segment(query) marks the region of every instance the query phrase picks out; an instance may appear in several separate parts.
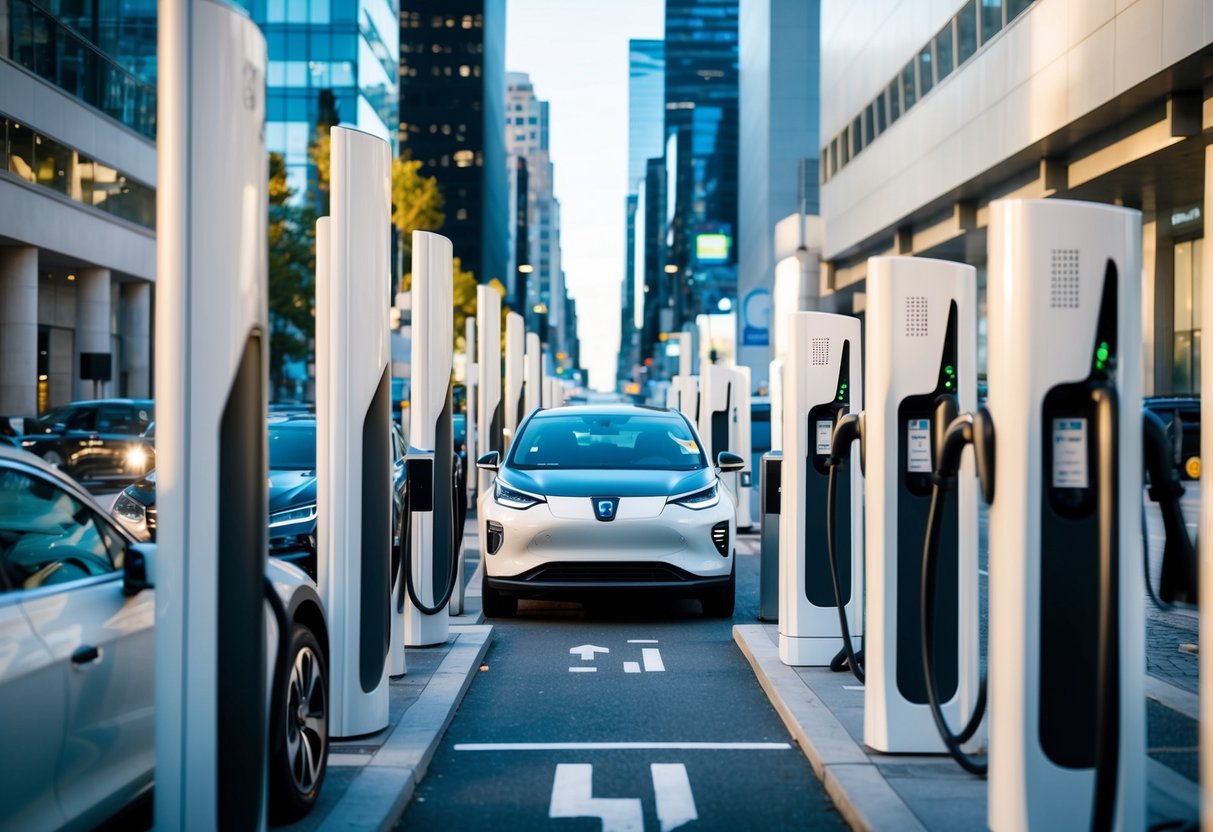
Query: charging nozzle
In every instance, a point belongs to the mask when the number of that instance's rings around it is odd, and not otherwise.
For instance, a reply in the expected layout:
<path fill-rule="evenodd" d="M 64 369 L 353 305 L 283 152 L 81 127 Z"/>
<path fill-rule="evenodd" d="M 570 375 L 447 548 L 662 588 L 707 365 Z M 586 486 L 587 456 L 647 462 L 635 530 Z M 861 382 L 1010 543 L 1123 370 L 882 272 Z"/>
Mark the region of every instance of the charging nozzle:
<path fill-rule="evenodd" d="M 1148 493 L 1150 500 L 1158 503 L 1164 526 L 1165 538 L 1161 575 L 1157 595 L 1159 600 L 1164 604 L 1182 603 L 1197 604 L 1197 553 L 1187 530 L 1180 501 L 1185 491 L 1172 461 L 1172 441 L 1160 416 L 1146 407 L 1142 414 L 1144 462 L 1150 478 Z M 1150 592 L 1154 596 L 1154 589 L 1150 584 Z"/>
<path fill-rule="evenodd" d="M 826 529 L 828 556 L 833 591 L 838 613 L 840 632 L 843 642 L 843 653 L 831 663 L 831 670 L 842 670 L 841 657 L 845 656 L 847 665 L 855 677 L 861 684 L 865 683 L 863 650 L 856 651 L 851 636 L 842 595 L 836 539 L 835 507 L 838 470 L 849 462 L 851 443 L 856 440 L 860 440 L 861 460 L 861 471 L 863 464 L 863 414 L 847 413 L 840 409 L 836 413 L 834 430 L 831 437 L 831 450 L 827 463 L 829 470 L 827 485 L 826 516 Z"/>
<path fill-rule="evenodd" d="M 851 443 L 856 440 L 860 441 L 861 471 L 865 470 L 865 464 L 863 434 L 864 418 L 863 413 L 847 413 L 841 409 L 836 412 L 835 426 L 831 438 L 831 447 L 830 456 L 827 464 L 834 468 L 846 461 L 849 456 Z"/>

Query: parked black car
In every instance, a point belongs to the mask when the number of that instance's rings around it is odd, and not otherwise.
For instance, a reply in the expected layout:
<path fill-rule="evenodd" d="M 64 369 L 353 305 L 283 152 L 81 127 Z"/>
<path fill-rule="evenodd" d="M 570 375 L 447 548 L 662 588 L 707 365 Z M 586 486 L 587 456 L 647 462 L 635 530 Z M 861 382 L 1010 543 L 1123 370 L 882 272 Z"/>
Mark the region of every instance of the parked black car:
<path fill-rule="evenodd" d="M 269 472 L 269 555 L 299 566 L 315 581 L 317 573 L 316 423 L 314 413 L 271 414 L 268 424 Z M 129 531 L 141 540 L 154 540 L 156 525 L 155 471 L 123 490 L 113 505 L 113 515 Z M 406 493 L 403 437 L 398 426 L 393 424 L 393 522 L 396 529 Z M 398 557 L 394 539 L 393 560 Z"/>
<path fill-rule="evenodd" d="M 146 475 L 151 465 L 142 436 L 154 418 L 154 402 L 148 399 L 108 399 L 76 402 L 50 411 L 38 418 L 34 431 L 21 437 L 22 447 L 81 482 L 129 481 Z"/>
<path fill-rule="evenodd" d="M 1199 396 L 1151 396 L 1144 399 L 1143 404 L 1145 408 L 1155 413 L 1162 419 L 1172 443 L 1172 462 L 1184 481 L 1198 480 L 1201 467 L 1200 449 L 1201 401 Z"/>

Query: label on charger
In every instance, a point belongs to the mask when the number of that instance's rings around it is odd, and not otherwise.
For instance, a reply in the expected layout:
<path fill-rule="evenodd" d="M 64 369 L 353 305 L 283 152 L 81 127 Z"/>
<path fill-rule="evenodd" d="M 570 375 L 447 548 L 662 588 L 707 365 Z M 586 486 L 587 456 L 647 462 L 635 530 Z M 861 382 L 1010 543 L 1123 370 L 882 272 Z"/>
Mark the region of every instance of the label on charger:
<path fill-rule="evenodd" d="M 1052 487 L 1057 488 L 1073 488 L 1084 489 L 1089 488 L 1087 442 L 1087 419 L 1083 418 L 1073 419 L 1053 419 Z"/>
<path fill-rule="evenodd" d="M 930 421 L 926 419 L 912 419 L 907 421 L 907 472 L 912 473 L 932 473 L 932 453 L 930 437 Z"/>
<path fill-rule="evenodd" d="M 818 420 L 816 423 L 816 455 L 829 455 L 831 452 L 831 447 L 833 424 L 832 420 Z"/>

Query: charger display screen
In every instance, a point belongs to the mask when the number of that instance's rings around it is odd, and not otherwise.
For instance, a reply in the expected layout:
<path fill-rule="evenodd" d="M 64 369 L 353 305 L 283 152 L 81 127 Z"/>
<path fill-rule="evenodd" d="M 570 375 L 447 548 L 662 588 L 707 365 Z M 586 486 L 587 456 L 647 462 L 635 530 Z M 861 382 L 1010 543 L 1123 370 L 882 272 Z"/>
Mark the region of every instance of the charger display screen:
<path fill-rule="evenodd" d="M 907 473 L 932 473 L 932 452 L 930 436 L 930 419 L 908 419 L 907 424 Z"/>
<path fill-rule="evenodd" d="M 817 455 L 829 455 L 831 452 L 832 433 L 834 424 L 832 420 L 827 419 L 825 420 L 817 420 L 815 424 L 816 439 L 815 444 Z"/>
<path fill-rule="evenodd" d="M 1054 418 L 1052 422 L 1052 487 L 1057 488 L 1087 489 L 1089 485 L 1088 458 L 1088 420 L 1084 418 Z"/>

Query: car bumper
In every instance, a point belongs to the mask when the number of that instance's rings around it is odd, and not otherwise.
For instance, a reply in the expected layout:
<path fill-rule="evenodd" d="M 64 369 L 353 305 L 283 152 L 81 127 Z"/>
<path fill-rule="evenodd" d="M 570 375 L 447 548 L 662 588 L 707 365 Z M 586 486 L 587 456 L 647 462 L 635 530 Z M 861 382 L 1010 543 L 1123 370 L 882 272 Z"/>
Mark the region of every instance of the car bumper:
<path fill-rule="evenodd" d="M 652 590 L 693 595 L 727 583 L 732 572 L 735 538 L 734 503 L 725 495 L 715 507 L 698 510 L 666 504 L 664 497 L 622 498 L 614 521 L 597 521 L 589 498 L 556 498 L 524 510 L 500 506 L 488 493 L 479 500 L 480 536 L 487 586 L 522 596 L 623 589 Z"/>

